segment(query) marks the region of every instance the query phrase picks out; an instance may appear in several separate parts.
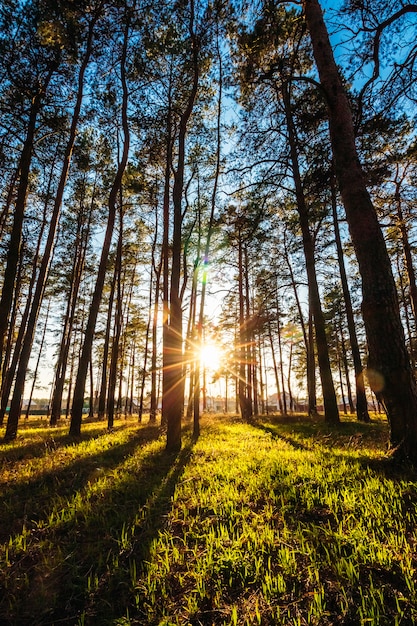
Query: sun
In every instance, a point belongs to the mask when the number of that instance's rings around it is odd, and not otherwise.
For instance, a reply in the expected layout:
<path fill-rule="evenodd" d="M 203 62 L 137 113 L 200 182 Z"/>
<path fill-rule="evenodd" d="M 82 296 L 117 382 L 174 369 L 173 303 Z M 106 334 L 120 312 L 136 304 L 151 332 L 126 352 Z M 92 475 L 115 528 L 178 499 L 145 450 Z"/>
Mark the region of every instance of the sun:
<path fill-rule="evenodd" d="M 200 352 L 200 360 L 201 366 L 211 370 L 217 370 L 220 366 L 222 360 L 223 354 L 222 348 L 218 344 L 212 343 L 206 343 L 201 346 Z"/>

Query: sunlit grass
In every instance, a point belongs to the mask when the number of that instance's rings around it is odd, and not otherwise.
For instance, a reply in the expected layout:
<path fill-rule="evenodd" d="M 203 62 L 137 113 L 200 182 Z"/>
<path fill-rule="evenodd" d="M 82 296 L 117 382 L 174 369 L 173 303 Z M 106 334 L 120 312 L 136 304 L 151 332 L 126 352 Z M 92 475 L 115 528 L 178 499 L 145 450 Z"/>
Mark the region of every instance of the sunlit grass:
<path fill-rule="evenodd" d="M 311 421 L 264 419 L 249 425 L 224 415 L 204 419 L 201 437 L 194 444 L 185 432 L 183 450 L 178 457 L 164 453 L 164 438 L 159 429 L 127 423 L 110 433 L 92 423 L 80 443 L 68 440 L 64 432 L 53 431 L 26 431 L 15 445 L 0 449 L 2 499 L 6 504 L 0 515 L 2 541 L 0 620 L 13 615 L 13 623 L 50 623 L 63 618 L 73 624 L 148 624 L 161 625 L 344 624 L 412 624 L 417 622 L 417 512 L 417 481 L 411 470 L 394 468 L 385 456 L 386 425 L 379 420 L 367 426 L 350 420 L 338 428 Z"/>

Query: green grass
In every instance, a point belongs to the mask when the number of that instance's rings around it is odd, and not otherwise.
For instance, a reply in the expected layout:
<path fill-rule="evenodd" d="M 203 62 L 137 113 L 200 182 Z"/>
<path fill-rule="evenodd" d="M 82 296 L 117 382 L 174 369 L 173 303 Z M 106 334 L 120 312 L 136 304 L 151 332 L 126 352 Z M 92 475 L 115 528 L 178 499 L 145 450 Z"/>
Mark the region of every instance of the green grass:
<path fill-rule="evenodd" d="M 301 417 L 284 420 L 261 418 L 249 426 L 236 417 L 216 416 L 204 418 L 201 437 L 194 443 L 186 430 L 180 455 L 166 455 L 161 428 L 120 421 L 112 434 L 100 424 L 86 424 L 81 442 L 69 439 L 64 429 L 26 428 L 15 443 L 0 447 L 0 532 L 2 543 L 0 559 L 0 624 L 53 624 L 246 625 L 266 624 L 305 625 L 404 625 L 417 623 L 417 479 L 411 469 L 394 467 L 385 454 L 387 427 L 381 420 L 365 425 L 349 420 L 336 429 Z"/>

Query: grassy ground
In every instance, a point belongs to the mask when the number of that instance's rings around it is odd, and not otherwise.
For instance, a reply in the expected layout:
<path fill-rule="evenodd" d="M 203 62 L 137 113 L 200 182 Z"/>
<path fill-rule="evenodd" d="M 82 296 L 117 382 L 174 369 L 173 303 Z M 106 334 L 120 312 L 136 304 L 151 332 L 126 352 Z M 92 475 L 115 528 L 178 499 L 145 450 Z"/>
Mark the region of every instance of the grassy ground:
<path fill-rule="evenodd" d="M 338 428 L 300 418 L 286 419 L 263 418 L 249 425 L 235 417 L 217 416 L 204 418 L 201 438 L 195 443 L 185 431 L 183 449 L 177 456 L 164 453 L 164 436 L 159 427 L 120 421 L 112 434 L 101 424 L 86 424 L 81 442 L 68 439 L 67 429 L 25 428 L 15 443 L 0 446 L 0 624 L 35 625 L 59 624 L 238 625 L 274 624 L 295 625 L 404 625 L 417 623 L 417 477 L 407 468 L 394 468 L 384 455 L 388 427 L 380 420 L 365 426 L 350 420 Z"/>

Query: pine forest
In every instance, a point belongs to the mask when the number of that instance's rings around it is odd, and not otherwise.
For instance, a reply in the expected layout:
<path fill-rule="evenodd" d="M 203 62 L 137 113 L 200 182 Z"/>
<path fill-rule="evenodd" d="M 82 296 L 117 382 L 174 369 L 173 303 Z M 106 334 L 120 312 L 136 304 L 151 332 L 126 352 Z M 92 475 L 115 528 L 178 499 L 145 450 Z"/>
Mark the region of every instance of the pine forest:
<path fill-rule="evenodd" d="M 0 477 L 0 625 L 226 625 L 411 625 L 417 623 L 417 166 L 417 4 L 401 0 L 2 0 L 0 7 Z"/>

